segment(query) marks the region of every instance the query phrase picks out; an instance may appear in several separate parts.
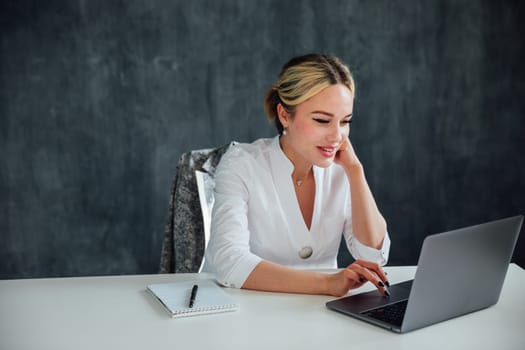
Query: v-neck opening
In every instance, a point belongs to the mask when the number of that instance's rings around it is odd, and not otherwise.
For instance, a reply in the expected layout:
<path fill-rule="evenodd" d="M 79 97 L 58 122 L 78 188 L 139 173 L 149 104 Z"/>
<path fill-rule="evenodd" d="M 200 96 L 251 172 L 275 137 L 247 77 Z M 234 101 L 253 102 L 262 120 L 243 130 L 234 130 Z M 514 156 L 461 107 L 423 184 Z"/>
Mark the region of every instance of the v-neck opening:
<path fill-rule="evenodd" d="M 277 167 L 273 172 L 280 199 L 284 209 L 292 209 L 289 215 L 285 215 L 286 220 L 290 222 L 290 227 L 298 228 L 302 227 L 309 240 L 313 228 L 314 230 L 318 222 L 316 213 L 318 205 L 318 197 L 320 192 L 317 179 L 318 177 L 316 166 L 312 166 L 312 170 L 315 184 L 314 199 L 311 224 L 309 228 L 302 213 L 293 182 L 292 175 L 294 168 L 293 164 L 280 147 L 278 136 L 274 141 L 274 145 L 277 149 L 276 155 Z M 283 166 L 285 166 L 287 171 L 283 171 Z"/>
<path fill-rule="evenodd" d="M 293 183 L 293 178 L 292 181 L 292 187 L 294 191 L 298 209 L 306 230 L 307 232 L 311 233 L 315 223 L 314 221 L 316 217 L 315 213 L 316 211 L 316 206 L 318 194 L 318 189 L 315 172 L 315 167 L 312 167 L 313 185 L 314 186 L 313 191 L 312 201 L 311 206 L 312 204 L 311 210 L 310 225 L 307 224 L 307 219 L 303 213 L 303 212 L 299 198 L 299 195 Z"/>

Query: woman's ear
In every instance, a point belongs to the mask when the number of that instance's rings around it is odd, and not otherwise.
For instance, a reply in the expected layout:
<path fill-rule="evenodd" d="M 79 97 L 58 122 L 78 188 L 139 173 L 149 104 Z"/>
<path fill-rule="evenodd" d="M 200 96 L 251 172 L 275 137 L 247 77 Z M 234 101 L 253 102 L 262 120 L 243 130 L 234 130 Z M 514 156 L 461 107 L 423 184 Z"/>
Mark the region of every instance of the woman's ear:
<path fill-rule="evenodd" d="M 278 103 L 277 106 L 277 116 L 283 127 L 285 129 L 288 127 L 289 113 L 281 103 Z"/>

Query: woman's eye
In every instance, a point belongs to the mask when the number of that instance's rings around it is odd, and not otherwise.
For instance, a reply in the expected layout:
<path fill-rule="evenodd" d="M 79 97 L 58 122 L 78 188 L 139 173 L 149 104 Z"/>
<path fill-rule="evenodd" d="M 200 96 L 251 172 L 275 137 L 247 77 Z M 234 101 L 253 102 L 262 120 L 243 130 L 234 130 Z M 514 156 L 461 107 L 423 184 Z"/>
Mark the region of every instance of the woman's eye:
<path fill-rule="evenodd" d="M 315 121 L 321 124 L 326 124 L 330 122 L 329 120 L 317 118 L 314 118 L 314 122 Z"/>
<path fill-rule="evenodd" d="M 352 123 L 352 120 L 350 119 L 348 120 L 343 120 L 341 123 L 345 125 L 348 125 Z"/>

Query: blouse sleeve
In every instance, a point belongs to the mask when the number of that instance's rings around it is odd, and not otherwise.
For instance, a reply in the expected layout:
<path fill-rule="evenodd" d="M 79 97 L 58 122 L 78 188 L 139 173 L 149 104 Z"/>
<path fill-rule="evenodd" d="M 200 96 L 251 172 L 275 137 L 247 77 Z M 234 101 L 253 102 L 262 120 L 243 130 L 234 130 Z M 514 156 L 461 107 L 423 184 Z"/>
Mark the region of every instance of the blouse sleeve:
<path fill-rule="evenodd" d="M 212 215 L 210 240 L 206 250 L 206 258 L 216 276 L 218 282 L 225 286 L 236 288 L 241 288 L 251 272 L 262 259 L 251 252 L 249 243 L 250 237 L 248 226 L 247 212 L 249 193 L 250 168 L 244 164 L 239 164 L 238 150 L 234 147 L 225 154 L 218 166 L 215 177 L 215 200 Z"/>
<path fill-rule="evenodd" d="M 354 259 L 359 259 L 376 262 L 382 266 L 387 264 L 388 259 L 391 241 L 390 240 L 388 232 L 385 232 L 385 237 L 381 248 L 377 249 L 367 246 L 361 243 L 353 234 L 348 238 L 346 238 L 347 246 Z"/>

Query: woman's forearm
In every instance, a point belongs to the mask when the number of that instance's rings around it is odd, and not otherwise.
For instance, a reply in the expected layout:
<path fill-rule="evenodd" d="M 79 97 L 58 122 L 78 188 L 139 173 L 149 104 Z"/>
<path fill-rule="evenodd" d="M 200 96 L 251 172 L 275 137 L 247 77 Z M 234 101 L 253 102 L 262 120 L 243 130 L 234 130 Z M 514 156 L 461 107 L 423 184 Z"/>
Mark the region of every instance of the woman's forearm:
<path fill-rule="evenodd" d="M 264 291 L 309 294 L 319 294 L 330 295 L 340 297 L 345 295 L 350 289 L 357 288 L 361 286 L 368 281 L 372 282 L 382 294 L 388 295 L 387 285 L 388 284 L 385 273 L 377 263 L 358 260 L 351 264 L 346 268 L 335 273 L 325 273 L 301 270 L 290 268 L 263 260 L 257 265 L 241 288 Z"/>
<path fill-rule="evenodd" d="M 328 286 L 328 281 L 329 275 L 318 272 L 301 270 L 290 268 L 267 261 L 262 260 L 251 273 L 241 288 L 248 289 L 276 292 L 311 294 L 330 294 Z"/>
<path fill-rule="evenodd" d="M 352 224 L 355 237 L 363 244 L 377 249 L 381 248 L 385 235 L 387 225 L 377 206 L 366 180 L 363 168 L 360 163 L 345 169 L 350 183 L 352 210 Z"/>

